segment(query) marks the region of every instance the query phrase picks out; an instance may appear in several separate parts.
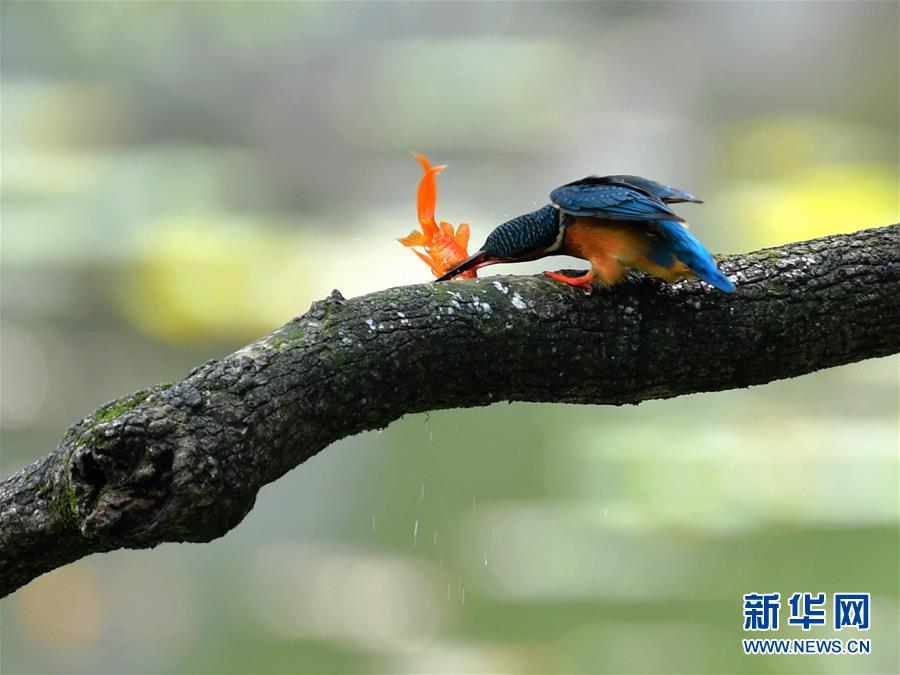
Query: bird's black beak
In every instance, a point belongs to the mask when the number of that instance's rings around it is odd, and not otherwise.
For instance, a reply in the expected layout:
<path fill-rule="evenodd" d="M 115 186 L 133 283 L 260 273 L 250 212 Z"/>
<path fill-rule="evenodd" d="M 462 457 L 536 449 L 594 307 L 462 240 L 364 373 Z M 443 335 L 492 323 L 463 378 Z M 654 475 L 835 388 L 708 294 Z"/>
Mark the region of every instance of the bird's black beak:
<path fill-rule="evenodd" d="M 490 259 L 488 255 L 485 251 L 478 251 L 466 260 L 450 270 L 435 280 L 435 282 L 441 282 L 449 280 L 467 271 L 495 263 L 500 261 Z"/>

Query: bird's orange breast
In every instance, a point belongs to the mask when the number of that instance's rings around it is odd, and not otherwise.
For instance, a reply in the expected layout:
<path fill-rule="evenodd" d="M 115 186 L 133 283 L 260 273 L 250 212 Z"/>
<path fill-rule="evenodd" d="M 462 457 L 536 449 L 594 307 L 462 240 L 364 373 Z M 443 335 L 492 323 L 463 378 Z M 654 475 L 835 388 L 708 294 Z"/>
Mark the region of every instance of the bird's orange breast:
<path fill-rule="evenodd" d="M 605 284 L 614 284 L 622 278 L 629 267 L 672 281 L 691 274 L 682 263 L 673 260 L 674 265 L 669 268 L 661 266 L 650 259 L 651 252 L 660 244 L 659 239 L 650 232 L 645 224 L 622 221 L 606 221 L 593 218 L 577 217 L 566 230 L 561 252 L 589 261 L 599 277 Z"/>
<path fill-rule="evenodd" d="M 578 218 L 567 228 L 564 238 L 564 249 L 567 254 L 588 260 L 600 257 L 612 257 L 625 261 L 647 256 L 653 245 L 653 241 L 646 229 L 637 224 L 615 221 L 605 221 L 589 218 Z"/>

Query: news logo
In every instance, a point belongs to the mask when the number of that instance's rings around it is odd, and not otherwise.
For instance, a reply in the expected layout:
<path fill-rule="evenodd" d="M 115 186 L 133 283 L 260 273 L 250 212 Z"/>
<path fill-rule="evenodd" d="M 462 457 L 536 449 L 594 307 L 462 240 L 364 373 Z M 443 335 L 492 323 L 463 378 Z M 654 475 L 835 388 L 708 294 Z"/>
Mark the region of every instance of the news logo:
<path fill-rule="evenodd" d="M 788 626 L 798 626 L 805 632 L 814 627 L 830 627 L 835 631 L 853 629 L 866 632 L 871 626 L 870 593 L 834 593 L 830 604 L 826 593 L 796 592 L 787 597 L 785 604 Z M 744 654 L 871 654 L 871 641 L 867 639 L 813 639 L 766 638 L 762 639 L 742 639 Z M 767 593 L 752 592 L 743 595 L 743 630 L 747 632 L 779 632 L 782 607 L 781 594 L 777 592 Z"/>

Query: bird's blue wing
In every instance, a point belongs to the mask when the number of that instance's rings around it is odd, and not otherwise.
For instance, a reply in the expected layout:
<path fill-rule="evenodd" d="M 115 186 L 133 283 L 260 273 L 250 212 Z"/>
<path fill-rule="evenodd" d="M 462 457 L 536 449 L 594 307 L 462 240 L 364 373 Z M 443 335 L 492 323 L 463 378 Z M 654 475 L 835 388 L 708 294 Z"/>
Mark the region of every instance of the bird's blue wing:
<path fill-rule="evenodd" d="M 673 264 L 676 258 L 693 270 L 699 277 L 723 291 L 732 292 L 735 288 L 734 283 L 718 269 L 713 258 L 701 243 L 683 225 L 683 219 L 676 215 L 667 204 L 651 195 L 634 187 L 620 183 L 606 183 L 606 178 L 591 177 L 556 188 L 550 195 L 551 202 L 564 212 L 575 216 L 590 217 L 601 219 L 642 221 L 661 238 L 660 246 L 651 253 L 651 259 L 658 264 L 667 267 Z"/>
<path fill-rule="evenodd" d="M 550 195 L 550 201 L 564 212 L 573 215 L 619 220 L 657 221 L 662 219 L 679 221 L 683 220 L 663 202 L 627 185 L 599 183 L 591 179 L 585 179 L 556 188 Z"/>
<path fill-rule="evenodd" d="M 640 176 L 630 175 L 610 175 L 612 176 L 594 177 L 596 181 L 602 183 L 613 183 L 624 184 L 642 191 L 668 204 L 682 202 L 702 203 L 702 200 L 690 193 Z"/>

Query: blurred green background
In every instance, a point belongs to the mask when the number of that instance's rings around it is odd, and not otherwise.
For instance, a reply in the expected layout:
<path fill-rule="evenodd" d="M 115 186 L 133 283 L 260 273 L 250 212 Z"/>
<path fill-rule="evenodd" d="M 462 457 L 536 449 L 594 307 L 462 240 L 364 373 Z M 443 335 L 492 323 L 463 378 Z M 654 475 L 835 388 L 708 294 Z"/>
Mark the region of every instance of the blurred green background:
<path fill-rule="evenodd" d="M 430 278 L 427 268 L 392 239 L 415 227 L 416 149 L 449 167 L 440 179 L 439 217 L 471 221 L 476 246 L 496 223 L 543 203 L 550 188 L 590 173 L 638 173 L 688 189 L 708 202 L 681 210 L 711 250 L 733 252 L 898 221 L 898 65 L 900 6 L 896 2 L 712 3 L 26 3 L 3 0 L 2 30 L 2 475 L 51 451 L 69 424 L 109 399 L 169 380 L 286 322 L 335 286 L 349 296 Z M 42 577 L 2 602 L 2 670 L 9 673 L 254 672 L 748 672 L 899 672 L 898 658 L 898 358 L 861 363 L 763 387 L 620 408 L 520 404 L 410 416 L 384 430 L 344 440 L 261 492 L 256 508 L 237 529 L 218 542 L 96 555 Z M 870 656 L 744 657 L 740 647 L 742 593 L 868 591 L 873 594 Z M 504 273 L 565 266 L 557 260 L 525 267 L 491 268 Z"/>

